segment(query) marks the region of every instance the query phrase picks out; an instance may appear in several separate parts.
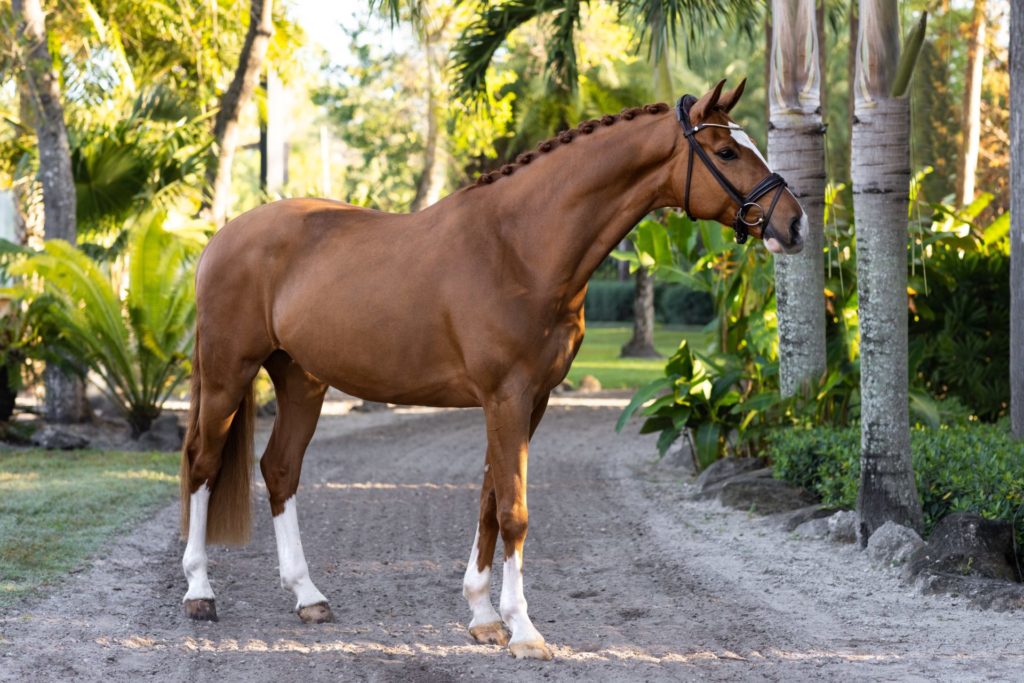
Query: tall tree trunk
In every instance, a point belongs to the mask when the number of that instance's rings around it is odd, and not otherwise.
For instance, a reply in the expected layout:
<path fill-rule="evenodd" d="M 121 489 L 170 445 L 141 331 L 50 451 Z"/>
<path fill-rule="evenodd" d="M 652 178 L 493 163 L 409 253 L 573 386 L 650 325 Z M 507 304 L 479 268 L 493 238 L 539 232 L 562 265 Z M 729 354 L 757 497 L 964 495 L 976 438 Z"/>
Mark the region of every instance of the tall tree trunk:
<path fill-rule="evenodd" d="M 621 357 L 661 357 L 654 346 L 654 277 L 643 267 L 639 267 L 635 273 L 636 283 L 634 297 L 634 325 L 632 338 L 621 348 Z"/>
<path fill-rule="evenodd" d="M 23 29 L 21 44 L 24 84 L 30 97 L 32 120 L 37 136 L 39 160 L 39 178 L 43 189 L 44 239 L 63 239 L 75 245 L 77 239 L 76 192 L 71 167 L 71 158 L 58 77 L 53 71 L 45 24 L 45 16 L 39 0 L 13 0 L 12 9 L 16 18 L 20 18 Z M 55 366 L 48 366 L 44 372 L 45 395 L 45 413 L 48 421 L 64 423 L 81 421 L 87 417 L 83 381 L 79 378 L 65 373 Z"/>
<path fill-rule="evenodd" d="M 780 380 L 783 395 L 792 395 L 821 376 L 826 370 L 826 318 L 824 289 L 823 222 L 826 175 L 824 147 L 824 129 L 821 111 L 821 70 L 818 19 L 814 0 L 772 0 L 773 27 L 769 97 L 768 155 L 772 169 L 785 177 L 807 215 L 808 225 L 804 249 L 800 254 L 778 257 L 774 259 L 778 313 Z"/>
<path fill-rule="evenodd" d="M 1011 271 L 1010 284 L 1011 312 L 1010 350 L 1011 424 L 1013 434 L 1019 439 L 1024 439 L 1024 6 L 1018 1 L 1011 4 L 1010 32 L 1010 69 L 1011 205 L 1010 209 Z"/>
<path fill-rule="evenodd" d="M 965 84 L 962 131 L 963 137 L 960 153 L 956 200 L 958 206 L 968 205 L 974 200 L 976 174 L 980 144 L 980 115 L 987 18 L 987 0 L 974 0 L 973 16 L 967 41 L 968 47 L 967 70 Z"/>
<path fill-rule="evenodd" d="M 861 476 L 858 506 L 862 544 L 882 524 L 890 520 L 920 530 L 923 516 L 912 469 L 909 438 L 907 270 L 907 217 L 909 177 L 909 98 L 891 94 L 900 55 L 899 11 L 896 0 L 860 0 L 860 24 L 854 85 L 855 109 L 851 150 L 851 172 L 856 222 L 858 287 L 861 343 Z"/>
<path fill-rule="evenodd" d="M 424 165 L 417 184 L 416 194 L 411 205 L 410 210 L 415 212 L 427 207 L 439 200 L 443 191 L 446 173 L 444 141 L 445 137 L 441 119 L 439 90 L 441 86 L 439 75 L 445 65 L 437 63 L 442 60 L 436 53 L 444 51 L 438 50 L 432 33 L 425 31 L 422 37 L 427 80 L 427 133 L 424 150 Z"/>
<path fill-rule="evenodd" d="M 238 144 L 239 122 L 243 108 L 247 105 L 257 84 L 272 33 L 272 0 L 251 0 L 249 25 L 232 82 L 222 96 L 214 127 L 214 153 L 207 165 L 206 178 L 210 193 L 209 216 L 218 228 L 226 222 L 230 199 L 232 162 Z"/>

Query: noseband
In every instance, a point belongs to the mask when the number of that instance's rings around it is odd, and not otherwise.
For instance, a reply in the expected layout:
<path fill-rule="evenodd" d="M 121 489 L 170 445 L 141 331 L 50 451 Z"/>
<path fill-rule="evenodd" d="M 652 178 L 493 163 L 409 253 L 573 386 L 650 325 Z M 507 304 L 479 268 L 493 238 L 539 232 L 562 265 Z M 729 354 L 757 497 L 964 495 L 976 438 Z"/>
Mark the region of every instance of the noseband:
<path fill-rule="evenodd" d="M 738 244 L 745 243 L 749 235 L 749 228 L 759 226 L 767 226 L 782 192 L 787 186 L 786 181 L 776 173 L 770 173 L 764 178 L 745 196 L 723 175 L 696 139 L 696 134 L 706 128 L 723 128 L 731 130 L 742 130 L 739 126 L 703 123 L 696 126 L 691 125 L 689 110 L 698 100 L 692 95 L 685 95 L 679 99 L 676 108 L 677 119 L 689 143 L 689 156 L 684 198 L 684 211 L 690 217 L 689 203 L 690 189 L 694 166 L 694 154 L 696 153 L 710 173 L 738 207 L 733 225 L 735 239 Z M 774 189 L 775 190 L 767 211 L 756 201 Z M 755 220 L 750 220 L 747 216 L 748 212 L 756 208 L 759 214 Z"/>

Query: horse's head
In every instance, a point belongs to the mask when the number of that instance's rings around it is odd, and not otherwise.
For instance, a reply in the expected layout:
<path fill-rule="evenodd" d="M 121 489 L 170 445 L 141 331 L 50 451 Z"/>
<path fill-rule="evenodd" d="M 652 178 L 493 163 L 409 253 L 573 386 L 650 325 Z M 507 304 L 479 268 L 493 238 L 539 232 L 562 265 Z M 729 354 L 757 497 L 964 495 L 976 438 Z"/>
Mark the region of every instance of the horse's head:
<path fill-rule="evenodd" d="M 679 161 L 686 167 L 682 206 L 691 217 L 716 220 L 735 229 L 738 242 L 742 243 L 748 234 L 761 238 L 771 252 L 792 254 L 801 251 L 807 227 L 806 215 L 782 178 L 772 172 L 753 141 L 728 115 L 742 96 L 745 79 L 734 89 L 723 93 L 724 79 L 699 99 L 689 95 L 682 97 L 677 105 L 677 116 L 687 141 L 683 146 Z"/>

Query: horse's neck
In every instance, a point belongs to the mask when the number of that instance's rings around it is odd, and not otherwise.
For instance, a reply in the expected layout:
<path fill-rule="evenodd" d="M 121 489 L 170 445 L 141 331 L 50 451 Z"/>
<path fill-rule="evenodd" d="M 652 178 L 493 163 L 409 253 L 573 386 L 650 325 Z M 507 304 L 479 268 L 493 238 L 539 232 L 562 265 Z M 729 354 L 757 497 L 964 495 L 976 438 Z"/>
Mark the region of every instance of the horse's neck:
<path fill-rule="evenodd" d="M 676 152 L 680 136 L 672 113 L 641 115 L 631 121 L 621 121 L 565 144 L 489 186 L 470 190 L 493 217 L 504 247 L 515 251 L 536 285 L 555 289 L 557 294 L 570 299 L 582 289 L 595 269 L 643 216 L 655 209 L 675 203 L 670 161 Z"/>

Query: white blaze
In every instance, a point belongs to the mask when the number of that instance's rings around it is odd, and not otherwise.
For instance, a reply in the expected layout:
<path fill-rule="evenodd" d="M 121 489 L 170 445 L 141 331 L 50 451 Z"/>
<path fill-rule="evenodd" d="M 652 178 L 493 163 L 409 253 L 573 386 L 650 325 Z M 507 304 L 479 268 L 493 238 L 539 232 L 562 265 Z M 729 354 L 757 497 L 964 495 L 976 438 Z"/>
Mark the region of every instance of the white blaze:
<path fill-rule="evenodd" d="M 210 495 L 209 483 L 204 483 L 197 491 L 190 496 L 190 509 L 188 539 L 182 562 L 183 569 L 188 583 L 188 590 L 182 601 L 195 599 L 214 599 L 214 594 L 208 580 L 208 562 L 205 545 L 208 507 Z"/>
<path fill-rule="evenodd" d="M 486 567 L 483 571 L 479 571 L 477 566 L 479 555 L 479 527 L 478 525 L 466 572 L 464 576 L 463 593 L 472 611 L 472 619 L 468 628 L 499 622 L 500 618 L 494 609 L 490 597 L 490 566 Z"/>
<path fill-rule="evenodd" d="M 743 130 L 734 128 L 730 130 L 732 138 L 741 146 L 750 149 L 765 165 L 767 167 L 768 163 L 752 140 Z"/>
<path fill-rule="evenodd" d="M 503 619 L 512 632 L 511 643 L 544 641 L 543 638 L 533 625 L 527 613 L 527 603 L 524 596 L 523 581 L 523 562 L 521 552 L 517 551 L 511 556 L 506 558 L 503 567 L 503 581 L 500 602 L 500 610 Z"/>
<path fill-rule="evenodd" d="M 327 601 L 323 595 L 315 586 L 309 576 L 308 567 L 303 551 L 298 524 L 295 497 L 293 496 L 285 502 L 284 511 L 273 519 L 278 552 L 281 586 L 294 592 L 297 599 L 296 609 Z"/>

